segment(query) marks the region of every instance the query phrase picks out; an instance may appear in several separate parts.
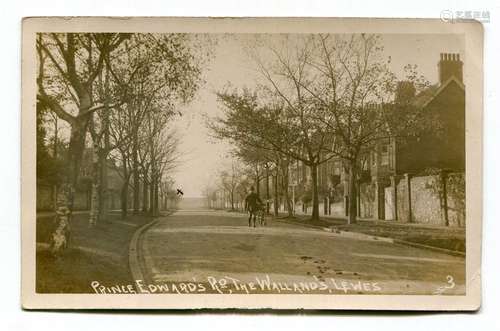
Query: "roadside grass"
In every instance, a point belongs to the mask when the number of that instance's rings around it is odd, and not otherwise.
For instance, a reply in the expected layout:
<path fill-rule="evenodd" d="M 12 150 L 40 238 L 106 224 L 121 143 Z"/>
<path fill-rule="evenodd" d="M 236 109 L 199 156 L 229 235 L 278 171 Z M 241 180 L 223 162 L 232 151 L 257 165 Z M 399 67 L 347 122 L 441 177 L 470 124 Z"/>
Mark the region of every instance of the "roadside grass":
<path fill-rule="evenodd" d="M 381 237 L 393 238 L 419 244 L 461 252 L 465 252 L 465 228 L 449 227 L 434 227 L 426 225 L 419 226 L 415 224 L 393 223 L 385 221 L 378 222 L 376 221 L 358 220 L 356 224 L 348 224 L 345 219 L 323 219 L 312 221 L 309 216 L 301 216 L 291 217 L 278 217 L 290 222 L 321 227 L 334 227 L 339 230 L 354 232 Z"/>
<path fill-rule="evenodd" d="M 54 257 L 48 250 L 49 237 L 54 225 L 54 219 L 50 216 L 37 218 L 36 234 L 37 242 L 36 265 L 36 293 L 93 293 L 91 281 L 99 281 L 102 285 L 109 286 L 117 284 L 132 284 L 133 282 L 129 269 L 128 260 L 129 241 L 137 228 L 153 219 L 149 216 L 139 215 L 132 215 L 123 221 L 118 213 L 110 213 L 109 219 L 99 223 L 94 227 L 88 227 L 88 214 L 74 215 L 71 224 L 71 234 L 70 247 L 61 257 Z"/>

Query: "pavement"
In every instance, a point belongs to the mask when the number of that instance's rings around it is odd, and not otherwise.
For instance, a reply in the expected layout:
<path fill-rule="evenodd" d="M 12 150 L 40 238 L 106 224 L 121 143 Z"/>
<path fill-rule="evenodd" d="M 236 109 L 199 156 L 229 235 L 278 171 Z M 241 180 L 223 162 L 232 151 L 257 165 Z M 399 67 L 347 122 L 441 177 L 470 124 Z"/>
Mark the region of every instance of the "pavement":
<path fill-rule="evenodd" d="M 136 249 L 131 249 L 131 254 L 137 254 L 135 268 L 141 270 L 133 275 L 135 279 L 151 286 L 152 293 L 157 289 L 180 293 L 282 293 L 290 294 L 313 293 L 349 294 L 429 294 L 460 295 L 465 293 L 465 258 L 414 247 L 398 245 L 389 241 L 383 241 L 367 236 L 352 237 L 293 224 L 269 220 L 266 227 L 250 228 L 245 215 L 223 211 L 194 209 L 178 211 L 169 216 L 160 218 L 137 234 Z"/>

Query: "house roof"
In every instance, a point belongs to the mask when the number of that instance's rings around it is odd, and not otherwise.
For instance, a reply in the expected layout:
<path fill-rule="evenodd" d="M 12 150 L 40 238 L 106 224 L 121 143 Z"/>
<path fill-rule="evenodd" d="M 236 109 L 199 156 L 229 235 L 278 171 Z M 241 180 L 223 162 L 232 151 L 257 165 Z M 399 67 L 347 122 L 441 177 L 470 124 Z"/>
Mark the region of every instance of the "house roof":
<path fill-rule="evenodd" d="M 425 107 L 441 93 L 447 86 L 451 84 L 451 82 L 455 82 L 461 89 L 465 91 L 465 87 L 463 83 L 458 80 L 455 76 L 451 76 L 451 77 L 438 87 L 437 85 L 433 85 L 423 91 L 417 95 L 414 101 L 414 104 L 419 107 Z"/>
<path fill-rule="evenodd" d="M 419 93 L 413 98 L 412 103 L 413 105 L 418 107 L 422 107 L 426 102 L 434 97 L 436 92 L 438 89 L 438 85 L 436 84 L 428 87 L 423 90 Z"/>

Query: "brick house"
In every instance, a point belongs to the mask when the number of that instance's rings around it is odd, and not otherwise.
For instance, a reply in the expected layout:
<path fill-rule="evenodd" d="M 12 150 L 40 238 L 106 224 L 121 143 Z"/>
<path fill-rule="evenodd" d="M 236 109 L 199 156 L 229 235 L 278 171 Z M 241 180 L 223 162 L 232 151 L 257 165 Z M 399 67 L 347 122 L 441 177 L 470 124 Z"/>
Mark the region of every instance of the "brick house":
<path fill-rule="evenodd" d="M 375 202 L 372 215 L 365 215 L 381 219 L 405 219 L 411 222 L 411 215 L 398 215 L 398 206 L 393 206 L 391 211 L 385 210 L 388 204 L 386 200 L 392 200 L 392 204 L 397 204 L 397 184 L 405 179 L 408 188 L 412 176 L 428 174 L 430 170 L 435 173 L 441 171 L 458 173 L 465 171 L 465 87 L 463 83 L 463 64 L 458 54 L 442 53 L 438 65 L 439 83 L 426 89 L 417 95 L 411 96 L 413 104 L 422 109 L 424 114 L 439 124 L 431 130 L 426 131 L 417 137 L 409 138 L 391 138 L 381 142 L 372 153 L 370 170 L 371 182 L 374 186 L 374 195 Z M 393 191 L 392 195 L 384 193 L 389 185 Z M 410 195 L 407 201 L 411 201 Z M 359 215 L 363 216 L 361 210 Z"/>

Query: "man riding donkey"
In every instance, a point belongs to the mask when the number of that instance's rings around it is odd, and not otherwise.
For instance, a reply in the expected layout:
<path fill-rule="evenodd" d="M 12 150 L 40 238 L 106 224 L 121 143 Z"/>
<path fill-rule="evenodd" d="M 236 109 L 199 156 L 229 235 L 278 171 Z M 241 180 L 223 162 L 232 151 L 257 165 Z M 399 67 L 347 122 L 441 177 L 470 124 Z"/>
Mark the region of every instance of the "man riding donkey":
<path fill-rule="evenodd" d="M 256 220 L 258 216 L 262 226 L 264 223 L 263 216 L 264 218 L 263 211 L 263 203 L 259 197 L 254 191 L 253 185 L 250 189 L 250 193 L 246 196 L 245 201 L 245 210 L 249 212 L 249 216 L 248 223 L 250 228 L 253 217 L 253 227 L 256 227 Z"/>

